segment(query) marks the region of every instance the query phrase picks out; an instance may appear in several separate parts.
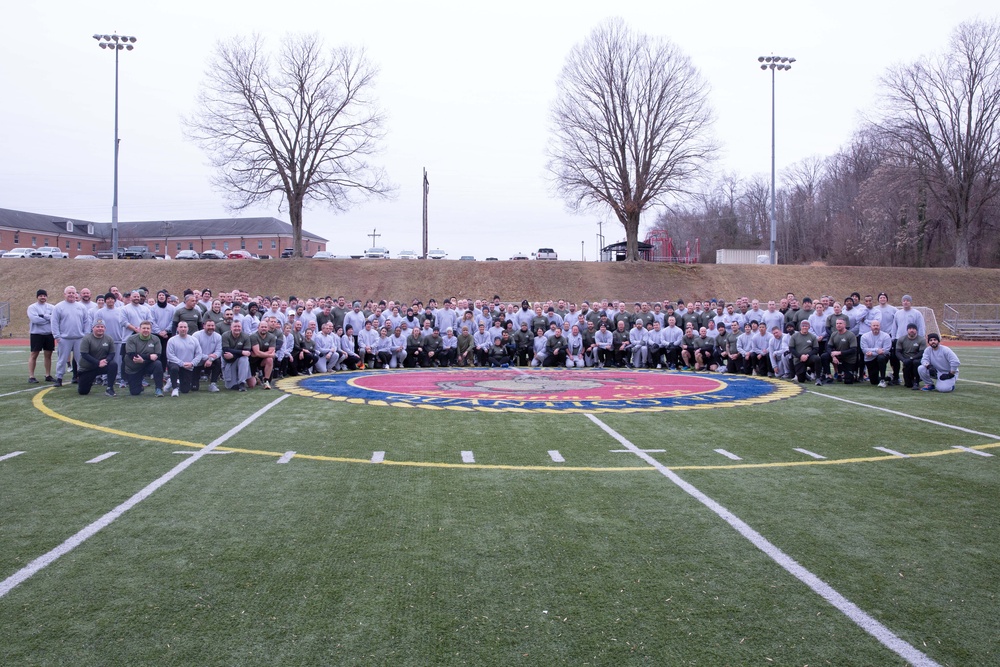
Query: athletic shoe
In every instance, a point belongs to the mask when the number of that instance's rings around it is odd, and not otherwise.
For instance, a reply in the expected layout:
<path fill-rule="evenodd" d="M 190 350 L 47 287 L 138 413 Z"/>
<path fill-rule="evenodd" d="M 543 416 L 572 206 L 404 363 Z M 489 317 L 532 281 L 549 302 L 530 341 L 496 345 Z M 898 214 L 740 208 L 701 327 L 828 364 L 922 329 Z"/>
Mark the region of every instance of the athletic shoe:
<path fill-rule="evenodd" d="M 909 387 L 913 390 L 920 390 L 921 388 L 918 382 Z"/>
<path fill-rule="evenodd" d="M 509 364 L 501 364 L 501 368 L 504 369 L 505 369 L 509 368 Z"/>
<path fill-rule="evenodd" d="M 245 382 L 240 382 L 238 386 L 238 391 L 241 392 L 246 392 L 247 390 L 247 386 Z"/>
<path fill-rule="evenodd" d="M 56 380 L 50 375 L 46 375 L 44 379 L 45 382 L 53 382 Z"/>
<path fill-rule="evenodd" d="M 39 383 L 38 382 L 38 380 L 34 377 L 29 377 L 28 379 L 28 383 L 35 384 Z"/>
<path fill-rule="evenodd" d="M 890 383 L 893 386 L 899 386 L 900 382 L 899 378 L 897 378 L 893 377 Z"/>
<path fill-rule="evenodd" d="M 163 390 L 166 391 L 170 391 L 172 388 L 172 384 L 170 380 L 169 379 L 164 382 Z"/>
<path fill-rule="evenodd" d="M 270 382 L 268 380 L 264 380 L 262 384 L 262 388 L 265 390 L 270 390 L 271 388 Z"/>
<path fill-rule="evenodd" d="M 179 388 L 174 388 L 171 392 L 171 397 L 179 397 Z"/>
<path fill-rule="evenodd" d="M 148 381 L 144 379 L 143 379 L 141 383 L 141 386 L 144 387 L 148 387 L 150 386 Z"/>
<path fill-rule="evenodd" d="M 158 389 L 155 390 L 155 396 L 158 397 L 163 397 L 164 395 L 163 390 L 158 388 Z"/>
<path fill-rule="evenodd" d="M 878 387 L 881 388 L 885 388 L 888 386 L 887 381 L 883 379 L 878 383 Z"/>
<path fill-rule="evenodd" d="M 823 386 L 823 382 L 822 379 L 817 379 L 815 383 L 817 387 L 818 386 Z"/>
<path fill-rule="evenodd" d="M 210 383 L 208 391 L 212 393 L 218 392 L 220 391 L 216 383 Z"/>
<path fill-rule="evenodd" d="M 62 379 L 55 379 L 54 382 L 54 386 L 57 387 L 62 387 L 63 385 Z"/>
<path fill-rule="evenodd" d="M 78 384 L 78 379 L 77 377 L 73 377 L 71 381 L 72 384 Z"/>
<path fill-rule="evenodd" d="M 118 396 L 112 387 L 108 387 L 105 392 L 105 395 L 109 397 L 114 398 Z"/>
<path fill-rule="evenodd" d="M 934 389 L 933 385 L 929 384 L 925 384 L 924 386 L 919 389 L 922 391 L 933 391 Z"/>

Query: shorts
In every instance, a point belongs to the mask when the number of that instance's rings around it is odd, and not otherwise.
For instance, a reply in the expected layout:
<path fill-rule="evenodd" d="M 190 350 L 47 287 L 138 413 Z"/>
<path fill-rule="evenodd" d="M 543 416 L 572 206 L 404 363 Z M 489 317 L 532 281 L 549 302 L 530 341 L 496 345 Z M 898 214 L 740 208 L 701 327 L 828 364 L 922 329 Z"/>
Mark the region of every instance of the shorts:
<path fill-rule="evenodd" d="M 37 352 L 46 351 L 50 352 L 55 349 L 55 340 L 53 334 L 46 334 L 32 333 L 29 335 L 30 345 L 30 352 Z"/>

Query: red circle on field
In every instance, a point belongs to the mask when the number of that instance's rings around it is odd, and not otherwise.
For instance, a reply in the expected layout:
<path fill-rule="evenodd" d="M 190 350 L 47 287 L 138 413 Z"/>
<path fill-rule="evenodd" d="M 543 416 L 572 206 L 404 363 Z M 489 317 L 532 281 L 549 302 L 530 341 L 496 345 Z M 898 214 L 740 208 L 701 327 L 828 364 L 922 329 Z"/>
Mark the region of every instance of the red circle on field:
<path fill-rule="evenodd" d="M 483 369 L 467 370 L 390 372 L 366 375 L 351 379 L 349 384 L 362 389 L 390 394 L 445 398 L 530 401 L 606 401 L 680 397 L 714 392 L 727 387 L 724 382 L 710 377 L 682 374 L 607 370 L 592 371 L 580 369 L 556 371 Z"/>

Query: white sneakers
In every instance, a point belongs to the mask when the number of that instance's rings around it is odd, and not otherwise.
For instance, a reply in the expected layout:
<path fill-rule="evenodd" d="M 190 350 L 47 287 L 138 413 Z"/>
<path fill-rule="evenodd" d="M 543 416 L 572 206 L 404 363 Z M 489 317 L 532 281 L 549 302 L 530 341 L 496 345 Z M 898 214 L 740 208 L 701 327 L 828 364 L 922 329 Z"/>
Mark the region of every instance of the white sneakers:
<path fill-rule="evenodd" d="M 174 388 L 171 392 L 171 396 L 174 397 L 178 397 L 179 395 L 179 388 Z"/>
<path fill-rule="evenodd" d="M 208 390 L 210 392 L 218 392 L 220 391 L 216 384 L 217 383 L 210 383 Z"/>

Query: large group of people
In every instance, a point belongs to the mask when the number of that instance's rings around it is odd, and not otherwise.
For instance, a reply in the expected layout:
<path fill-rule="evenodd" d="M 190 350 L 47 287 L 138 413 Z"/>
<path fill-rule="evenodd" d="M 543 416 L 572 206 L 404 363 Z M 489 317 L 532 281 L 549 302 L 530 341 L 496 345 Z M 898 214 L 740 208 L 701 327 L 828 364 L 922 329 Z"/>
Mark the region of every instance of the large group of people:
<path fill-rule="evenodd" d="M 68 371 L 80 394 L 88 394 L 97 383 L 112 397 L 117 386 L 136 396 L 151 385 L 156 396 L 189 394 L 208 382 L 207 391 L 266 389 L 279 377 L 375 368 L 458 367 L 644 368 L 668 371 L 701 371 L 763 376 L 816 384 L 868 382 L 877 387 L 900 385 L 913 389 L 951 391 L 961 362 L 936 332 L 927 333 L 924 317 L 906 294 L 898 307 L 890 304 L 888 294 L 796 299 L 794 292 L 765 304 L 756 299 L 627 303 L 622 301 L 505 303 L 496 295 L 492 300 L 445 298 L 441 302 L 349 301 L 344 297 L 253 296 L 239 289 L 214 295 L 210 289 L 186 289 L 179 295 L 139 288 L 124 294 L 115 286 L 95 298 L 91 289 L 66 286 L 61 303 L 50 305 L 46 290 L 38 290 L 36 300 L 27 310 L 30 326 L 29 382 L 36 383 L 37 358 L 42 355 L 46 381 L 60 387 Z"/>

